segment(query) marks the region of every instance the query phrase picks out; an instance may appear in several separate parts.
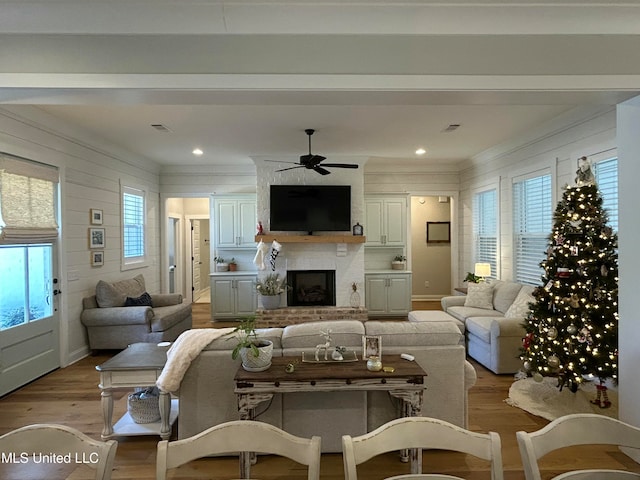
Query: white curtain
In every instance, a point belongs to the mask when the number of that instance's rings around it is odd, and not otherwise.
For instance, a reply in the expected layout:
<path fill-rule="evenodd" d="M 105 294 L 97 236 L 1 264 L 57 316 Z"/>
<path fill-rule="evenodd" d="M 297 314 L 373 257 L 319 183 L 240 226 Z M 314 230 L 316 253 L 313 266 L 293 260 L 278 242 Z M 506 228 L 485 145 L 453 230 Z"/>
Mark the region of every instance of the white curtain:
<path fill-rule="evenodd" d="M 58 228 L 56 210 L 56 202 L 58 178 L 58 170 L 54 167 L 0 153 L 0 243 L 4 244 L 41 243 L 51 243 L 58 237 Z"/>

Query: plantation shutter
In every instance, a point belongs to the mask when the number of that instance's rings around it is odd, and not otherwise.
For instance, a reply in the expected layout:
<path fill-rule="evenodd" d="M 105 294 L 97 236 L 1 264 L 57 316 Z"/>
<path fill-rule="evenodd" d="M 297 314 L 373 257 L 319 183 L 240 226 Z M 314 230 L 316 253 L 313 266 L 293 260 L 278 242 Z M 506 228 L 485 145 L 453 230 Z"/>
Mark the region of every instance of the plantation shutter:
<path fill-rule="evenodd" d="M 123 253 L 126 264 L 143 260 L 145 255 L 145 240 L 144 236 L 145 218 L 145 199 L 143 191 L 129 187 L 123 187 L 122 203 L 123 207 Z"/>
<path fill-rule="evenodd" d="M 594 165 L 595 175 L 597 185 L 603 199 L 603 208 L 607 211 L 608 219 L 608 223 L 617 233 L 618 229 L 618 158 L 611 158 L 599 162 Z"/>
<path fill-rule="evenodd" d="M 546 254 L 547 243 L 552 227 L 552 204 L 551 175 L 547 174 L 514 182 L 513 187 L 513 204 L 514 251 L 515 281 L 526 284 L 536 285 L 540 284 L 542 270 L 540 263 Z"/>
<path fill-rule="evenodd" d="M 491 266 L 491 277 L 495 278 L 497 274 L 498 221 L 497 216 L 498 209 L 497 200 L 497 189 L 493 189 L 475 194 L 474 201 L 474 234 L 475 256 L 475 262 L 489 263 Z"/>
<path fill-rule="evenodd" d="M 58 172 L 57 168 L 5 154 L 0 154 L 0 244 L 17 244 L 50 243 L 56 240 L 58 236 L 58 229 L 56 209 L 57 202 Z"/>

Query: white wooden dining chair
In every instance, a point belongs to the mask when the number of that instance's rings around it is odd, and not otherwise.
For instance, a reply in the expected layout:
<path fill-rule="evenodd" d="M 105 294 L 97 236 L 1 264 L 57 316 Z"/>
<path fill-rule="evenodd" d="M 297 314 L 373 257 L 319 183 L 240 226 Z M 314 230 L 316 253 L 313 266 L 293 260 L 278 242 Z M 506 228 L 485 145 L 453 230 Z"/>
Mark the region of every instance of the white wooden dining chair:
<path fill-rule="evenodd" d="M 407 417 L 394 420 L 383 425 L 369 433 L 356 437 L 346 435 L 342 437 L 345 480 L 357 480 L 357 466 L 382 453 L 407 449 L 434 449 L 465 453 L 490 462 L 491 480 L 503 480 L 503 473 L 500 436 L 495 432 L 483 433 L 472 432 L 442 420 L 425 417 Z M 422 479 L 439 480 L 452 479 L 465 480 L 460 477 L 434 473 L 427 474 L 417 472 L 409 474 L 394 476 L 387 479 Z M 421 459 L 421 451 L 417 454 Z"/>
<path fill-rule="evenodd" d="M 33 458 L 35 454 L 39 459 L 41 455 L 71 455 L 70 463 L 84 464 L 95 470 L 95 480 L 110 480 L 117 448 L 117 441 L 111 440 L 105 442 L 96 440 L 77 430 L 68 426 L 53 424 L 35 424 L 19 428 L 0 436 L 0 450 L 4 456 L 11 454 L 17 455 L 17 459 L 26 454 L 27 458 Z"/>
<path fill-rule="evenodd" d="M 315 436 L 310 439 L 294 436 L 272 425 L 263 422 L 244 420 L 239 420 L 219 424 L 191 437 L 171 442 L 166 440 L 159 442 L 157 454 L 156 473 L 157 480 L 165 480 L 168 469 L 176 468 L 195 459 L 217 454 L 235 454 L 239 452 L 245 452 L 240 458 L 241 478 L 249 478 L 249 469 L 248 452 L 271 454 L 283 456 L 308 467 L 308 480 L 319 480 L 319 476 L 321 452 L 321 437 Z"/>
<path fill-rule="evenodd" d="M 614 445 L 622 447 L 640 448 L 640 429 L 615 419 L 597 414 L 571 414 L 556 419 L 538 431 L 529 433 L 519 430 L 516 435 L 524 468 L 525 480 L 541 480 L 539 459 L 551 452 L 562 448 L 583 445 Z M 551 480 L 569 479 L 574 480 L 617 480 L 640 479 L 640 474 L 622 470 L 600 469 L 568 471 L 552 478 Z"/>

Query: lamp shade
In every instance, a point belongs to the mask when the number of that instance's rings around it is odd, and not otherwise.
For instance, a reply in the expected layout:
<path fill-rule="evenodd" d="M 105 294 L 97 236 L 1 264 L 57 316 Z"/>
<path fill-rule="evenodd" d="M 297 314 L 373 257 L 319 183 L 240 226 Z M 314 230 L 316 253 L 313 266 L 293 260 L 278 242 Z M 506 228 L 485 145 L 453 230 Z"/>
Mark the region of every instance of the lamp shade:
<path fill-rule="evenodd" d="M 491 265 L 488 263 L 475 263 L 474 272 L 475 275 L 479 277 L 486 277 L 491 276 Z"/>

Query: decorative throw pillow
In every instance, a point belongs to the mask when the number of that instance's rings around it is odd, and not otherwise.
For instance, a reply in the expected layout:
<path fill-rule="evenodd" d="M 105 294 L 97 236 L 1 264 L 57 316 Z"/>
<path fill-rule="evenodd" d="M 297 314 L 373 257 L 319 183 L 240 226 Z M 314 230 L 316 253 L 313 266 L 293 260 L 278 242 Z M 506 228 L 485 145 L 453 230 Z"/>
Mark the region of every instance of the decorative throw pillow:
<path fill-rule="evenodd" d="M 481 282 L 479 283 L 469 283 L 464 306 L 467 307 L 472 307 L 493 310 L 493 285 L 486 282 Z"/>
<path fill-rule="evenodd" d="M 505 318 L 524 318 L 527 314 L 529 310 L 529 303 L 535 302 L 535 298 L 531 295 L 531 291 L 528 287 L 523 287 L 518 294 L 512 304 L 505 313 Z"/>
<path fill-rule="evenodd" d="M 100 308 L 111 307 L 120 307 L 125 306 L 125 301 L 127 297 L 136 297 L 146 292 L 144 277 L 140 274 L 133 278 L 110 283 L 100 280 L 96 286 L 96 300 Z"/>
<path fill-rule="evenodd" d="M 125 306 L 152 306 L 152 299 L 149 293 L 145 292 L 140 296 L 135 298 L 127 297 L 125 301 Z"/>

